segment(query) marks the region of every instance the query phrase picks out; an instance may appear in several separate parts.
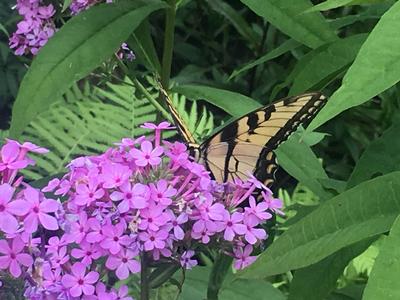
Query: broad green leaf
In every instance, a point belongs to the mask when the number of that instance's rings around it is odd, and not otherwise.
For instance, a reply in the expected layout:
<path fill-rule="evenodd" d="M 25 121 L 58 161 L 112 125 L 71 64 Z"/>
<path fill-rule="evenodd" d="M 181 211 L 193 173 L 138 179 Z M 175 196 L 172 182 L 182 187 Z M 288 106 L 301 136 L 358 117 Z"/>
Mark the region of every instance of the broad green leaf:
<path fill-rule="evenodd" d="M 275 288 L 268 282 L 264 280 L 257 280 L 237 279 L 233 281 L 227 279 L 224 283 L 218 296 L 218 300 L 247 300 L 251 294 L 251 299 L 285 300 L 286 298 L 277 288 Z M 207 299 L 207 288 L 210 268 L 202 267 L 197 267 L 186 272 L 186 279 L 183 286 L 182 293 L 179 299 L 182 300 L 202 300 Z"/>
<path fill-rule="evenodd" d="M 338 38 L 320 13 L 316 12 L 308 14 L 302 14 L 300 13 L 312 7 L 311 1 L 307 0 L 240 0 L 257 14 L 265 19 L 287 35 L 311 48 L 316 48 L 327 42 L 329 42 Z"/>
<path fill-rule="evenodd" d="M 18 137 L 29 122 L 40 112 L 44 110 L 57 99 L 76 81 L 86 76 L 94 69 L 116 52 L 120 45 L 141 22 L 146 17 L 155 10 L 165 7 L 163 3 L 152 1 L 145 5 L 125 0 L 114 4 L 105 4 L 94 7 L 75 16 L 58 31 L 41 50 L 29 69 L 23 80 L 13 109 L 10 133 L 13 137 Z"/>
<path fill-rule="evenodd" d="M 230 272 L 231 274 L 231 269 L 233 258 L 221 252 L 216 258 L 212 267 L 209 278 L 207 290 L 207 295 L 208 299 L 214 299 L 218 298 L 218 295 L 226 277 Z"/>
<path fill-rule="evenodd" d="M 161 66 L 155 47 L 151 34 L 150 24 L 148 20 L 144 20 L 138 27 L 132 35 L 128 42 L 129 46 L 133 49 L 136 55 L 136 59 L 143 62 L 147 67 L 150 71 L 154 72 L 161 73 Z"/>
<path fill-rule="evenodd" d="M 244 95 L 226 90 L 206 86 L 196 85 L 181 85 L 173 88 L 172 91 L 185 95 L 188 98 L 194 100 L 204 100 L 222 109 L 232 116 L 237 117 L 241 116 L 249 112 L 261 107 L 261 105 L 256 101 Z"/>
<path fill-rule="evenodd" d="M 208 5 L 215 11 L 220 14 L 224 16 L 235 28 L 241 35 L 256 47 L 261 41 L 261 40 L 249 25 L 245 19 L 241 16 L 239 12 L 231 7 L 227 2 L 221 1 L 207 0 Z"/>
<path fill-rule="evenodd" d="M 307 67 L 308 63 L 318 54 L 318 51 L 310 51 L 300 58 L 300 59 L 286 78 L 284 82 L 280 84 L 279 84 L 272 90 L 270 98 L 272 99 L 276 99 L 277 95 L 284 89 L 288 87 L 294 80 L 297 76 L 297 75 L 301 73 L 303 69 Z"/>
<path fill-rule="evenodd" d="M 280 290 L 272 286 L 272 284 L 264 280 L 251 280 L 239 279 L 229 283 L 227 282 L 222 288 L 218 298 L 220 300 L 245 300 L 254 299 L 281 300 L 285 300 L 286 298 Z"/>
<path fill-rule="evenodd" d="M 62 8 L 62 12 L 63 12 L 72 4 L 73 0 L 64 0 L 63 6 Z"/>
<path fill-rule="evenodd" d="M 182 292 L 179 298 L 181 300 L 201 300 L 206 299 L 207 295 L 207 287 L 210 270 L 210 268 L 197 266 L 193 269 L 186 272 L 185 279 L 182 290 Z"/>
<path fill-rule="evenodd" d="M 397 30 L 400 26 L 400 2 L 396 2 L 384 15 L 369 35 L 366 41 L 362 46 L 354 62 L 344 77 L 341 87 L 333 94 L 330 100 L 306 129 L 311 131 L 345 110 L 363 103 L 397 83 L 400 79 L 400 37 Z"/>
<path fill-rule="evenodd" d="M 382 136 L 373 141 L 368 147 L 357 162 L 357 163 L 347 183 L 347 188 L 350 188 L 366 180 L 395 171 L 400 170 L 400 142 L 399 138 L 400 126 L 400 122 L 397 122 L 382 134 Z"/>
<path fill-rule="evenodd" d="M 398 217 L 392 227 L 389 235 L 385 240 L 376 260 L 363 295 L 363 300 L 375 300 L 377 299 L 394 300 L 400 299 L 400 287 L 398 281 L 398 277 L 400 273 L 400 217 Z"/>
<path fill-rule="evenodd" d="M 290 286 L 290 291 L 288 300 L 316 300 L 325 299 L 328 294 L 335 288 L 339 276 L 343 274 L 344 269 L 353 258 L 359 255 L 369 247 L 373 239 L 368 239 L 342 249 L 331 255 L 319 262 L 308 267 L 296 271 Z"/>
<path fill-rule="evenodd" d="M 164 264 L 154 269 L 151 273 L 148 280 L 149 280 L 149 287 L 153 289 L 158 288 L 166 282 L 181 268 L 180 265 L 176 264 Z"/>
<path fill-rule="evenodd" d="M 377 3 L 382 2 L 387 0 L 328 0 L 326 1 L 321 3 L 309 9 L 304 13 L 307 13 L 317 11 L 325 11 L 336 8 L 349 5 L 368 4 Z"/>
<path fill-rule="evenodd" d="M 238 275 L 243 278 L 263 278 L 271 275 L 283 273 L 289 270 L 305 267 L 317 262 L 342 248 L 367 238 L 371 237 L 389 230 L 393 222 L 400 212 L 400 172 L 394 172 L 361 184 L 329 200 L 292 226 L 282 235 L 259 257 L 257 262 L 249 267 Z"/>
<path fill-rule="evenodd" d="M 318 179 L 329 179 L 323 168 L 321 163 L 308 145 L 301 140 L 301 135 L 295 132 L 286 142 L 279 146 L 279 148 L 275 150 L 279 164 L 283 169 L 300 182 L 309 188 L 315 194 L 325 200 L 329 198 L 330 194 L 325 191 Z"/>
<path fill-rule="evenodd" d="M 237 76 L 242 73 L 242 72 L 247 71 L 259 65 L 267 62 L 282 55 L 295 49 L 301 45 L 301 44 L 294 40 L 290 39 L 282 43 L 281 45 L 262 56 L 254 61 L 250 62 L 246 64 L 238 70 L 234 70 L 232 74 L 230 75 L 229 80 Z"/>
<path fill-rule="evenodd" d="M 295 78 L 292 86 L 288 95 L 296 95 L 306 91 L 319 90 L 323 87 L 321 83 L 325 82 L 329 78 L 335 77 L 335 75 L 354 60 L 361 46 L 364 42 L 367 36 L 368 35 L 363 34 L 348 37 L 348 38 L 338 40 L 314 50 L 315 54 L 300 71 Z"/>

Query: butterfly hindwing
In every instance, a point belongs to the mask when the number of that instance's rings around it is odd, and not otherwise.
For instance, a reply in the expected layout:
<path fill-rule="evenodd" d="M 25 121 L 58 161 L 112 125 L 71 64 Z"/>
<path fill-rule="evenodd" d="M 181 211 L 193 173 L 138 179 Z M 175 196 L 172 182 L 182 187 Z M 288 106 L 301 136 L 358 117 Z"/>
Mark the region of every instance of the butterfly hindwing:
<path fill-rule="evenodd" d="M 223 182 L 237 178 L 244 179 L 248 177 L 248 171 L 254 174 L 255 177 L 268 186 L 272 184 L 274 180 L 274 173 L 277 167 L 274 151 L 300 124 L 304 124 L 311 120 L 325 103 L 327 99 L 319 93 L 308 94 L 287 98 L 252 112 L 228 125 L 216 133 L 204 142 L 200 147 L 202 159 L 217 181 Z"/>

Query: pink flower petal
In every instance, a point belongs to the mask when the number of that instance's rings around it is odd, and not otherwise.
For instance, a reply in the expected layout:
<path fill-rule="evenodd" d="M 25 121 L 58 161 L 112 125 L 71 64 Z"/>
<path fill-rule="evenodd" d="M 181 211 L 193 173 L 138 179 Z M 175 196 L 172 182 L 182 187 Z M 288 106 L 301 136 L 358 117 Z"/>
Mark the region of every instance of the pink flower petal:
<path fill-rule="evenodd" d="M 129 277 L 129 270 L 126 264 L 122 264 L 117 268 L 116 272 L 116 276 L 121 280 L 125 279 Z"/>
<path fill-rule="evenodd" d="M 12 248 L 13 252 L 18 253 L 20 253 L 25 246 L 23 241 L 22 241 L 20 237 L 17 236 L 17 237 L 13 239 L 12 244 Z"/>
<path fill-rule="evenodd" d="M 117 257 L 113 256 L 109 256 L 106 262 L 106 266 L 108 269 L 115 270 L 121 263 L 121 259 Z"/>
<path fill-rule="evenodd" d="M 0 256 L 0 269 L 7 269 L 9 267 L 11 259 L 7 256 Z"/>
<path fill-rule="evenodd" d="M 77 277 L 83 277 L 85 275 L 86 269 L 85 265 L 81 263 L 78 262 L 74 264 L 71 269 L 73 274 Z"/>
<path fill-rule="evenodd" d="M 29 267 L 33 264 L 33 260 L 31 256 L 30 255 L 25 253 L 21 253 L 16 256 L 17 261 L 21 264 L 27 267 Z"/>
<path fill-rule="evenodd" d="M 78 297 L 82 295 L 82 289 L 80 285 L 76 285 L 72 287 L 71 287 L 69 291 L 72 297 Z"/>
<path fill-rule="evenodd" d="M 47 214 L 43 213 L 39 213 L 38 215 L 40 222 L 43 226 L 44 227 L 49 230 L 56 230 L 59 228 L 57 220 L 53 217 Z"/>
<path fill-rule="evenodd" d="M 2 204 L 8 203 L 11 199 L 13 195 L 14 191 L 14 188 L 9 185 L 10 184 L 5 183 L 5 184 L 0 185 L 0 203 L 4 203 Z"/>
<path fill-rule="evenodd" d="M 46 199 L 40 203 L 40 209 L 41 211 L 49 213 L 50 212 L 55 212 L 59 209 L 60 205 L 60 203 L 54 200 L 50 199 Z"/>
<path fill-rule="evenodd" d="M 132 273 L 136 273 L 140 272 L 141 268 L 141 266 L 139 262 L 135 260 L 129 260 L 127 264 L 129 269 Z"/>
<path fill-rule="evenodd" d="M 17 261 L 15 260 L 11 260 L 10 267 L 10 273 L 11 273 L 13 277 L 18 278 L 21 274 L 21 269 Z"/>
<path fill-rule="evenodd" d="M 4 213 L 0 213 L 0 229 L 7 233 L 15 233 L 18 228 L 18 222 L 14 216 L 7 212 L 2 212 Z"/>
<path fill-rule="evenodd" d="M 62 279 L 62 283 L 64 287 L 69 288 L 75 285 L 76 285 L 77 281 L 75 277 L 69 274 L 65 274 L 67 275 L 64 275 Z"/>
<path fill-rule="evenodd" d="M 147 141 L 144 141 L 141 145 L 141 149 L 143 153 L 150 153 L 152 151 L 153 147 L 151 142 L 146 140 Z"/>
<path fill-rule="evenodd" d="M 92 271 L 88 273 L 84 278 L 86 283 L 88 283 L 92 284 L 96 282 L 99 278 L 99 274 L 96 272 Z"/>
<path fill-rule="evenodd" d="M 95 290 L 95 289 L 93 285 L 85 284 L 82 286 L 82 290 L 85 295 L 93 295 Z"/>
<path fill-rule="evenodd" d="M 26 215 L 29 211 L 30 209 L 30 205 L 27 201 L 23 200 L 17 200 L 10 202 L 8 206 L 8 211 L 15 215 L 20 216 Z"/>
<path fill-rule="evenodd" d="M 8 162 L 6 163 L 13 161 L 18 157 L 20 150 L 20 148 L 16 142 L 14 141 L 9 140 L 2 148 L 1 151 L 1 155 L 3 162 Z"/>
<path fill-rule="evenodd" d="M 11 250 L 7 241 L 5 240 L 0 240 L 0 253 L 7 254 L 9 254 Z"/>

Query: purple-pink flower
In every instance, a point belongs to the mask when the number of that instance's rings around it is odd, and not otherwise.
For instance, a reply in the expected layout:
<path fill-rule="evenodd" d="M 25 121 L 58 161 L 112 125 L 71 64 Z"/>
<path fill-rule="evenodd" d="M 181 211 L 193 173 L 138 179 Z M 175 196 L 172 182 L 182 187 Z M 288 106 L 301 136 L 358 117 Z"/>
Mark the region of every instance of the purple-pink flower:
<path fill-rule="evenodd" d="M 168 237 L 168 232 L 162 229 L 158 231 L 147 231 L 140 233 L 139 237 L 141 241 L 142 241 L 144 245 L 144 249 L 147 251 L 153 250 L 154 248 L 158 249 L 162 249 L 164 248 L 166 244 L 166 240 Z"/>
<path fill-rule="evenodd" d="M 123 246 L 127 246 L 131 243 L 131 239 L 126 235 L 124 235 L 124 232 L 126 228 L 124 224 L 123 223 L 119 223 L 115 225 L 108 225 L 104 226 L 102 230 L 104 238 L 104 239 L 100 244 L 102 248 L 109 250 L 111 254 L 115 255 L 120 252 Z"/>
<path fill-rule="evenodd" d="M 7 233 L 14 233 L 18 228 L 18 221 L 15 216 L 23 216 L 28 212 L 29 208 L 26 204 L 26 202 L 21 200 L 17 200 L 11 201 L 15 190 L 9 184 L 5 183 L 5 184 L 0 185 L 0 229 Z"/>
<path fill-rule="evenodd" d="M 0 253 L 3 254 L 0 258 L 0 269 L 9 269 L 11 275 L 16 278 L 20 276 L 22 272 L 21 269 L 21 265 L 25 267 L 30 267 L 33 263 L 33 259 L 29 254 L 22 252 L 25 246 L 23 241 L 19 237 L 12 239 L 11 245 L 5 240 L 0 240 Z"/>
<path fill-rule="evenodd" d="M 127 249 L 125 250 L 121 250 L 118 255 L 113 256 L 113 255 L 109 256 L 106 262 L 106 266 L 111 270 L 116 270 L 116 276 L 121 280 L 128 278 L 130 273 L 136 273 L 140 272 L 140 264 L 135 258 L 139 254 Z"/>
<path fill-rule="evenodd" d="M 139 166 L 144 167 L 148 165 L 155 166 L 159 165 L 161 163 L 161 159 L 160 157 L 163 152 L 163 148 L 161 147 L 156 147 L 153 149 L 151 142 L 146 140 L 141 145 L 141 150 L 135 149 L 130 150 L 130 153 L 135 160 L 135 164 Z"/>
<path fill-rule="evenodd" d="M 39 223 L 45 228 L 49 230 L 56 230 L 59 228 L 58 223 L 56 218 L 49 214 L 57 211 L 59 207 L 59 203 L 55 200 L 47 199 L 41 196 L 39 191 L 33 188 L 29 187 L 24 190 L 24 199 L 25 197 L 27 207 L 29 207 L 29 211 L 27 215 L 24 220 L 24 226 L 26 231 L 31 233 L 36 231 Z"/>
<path fill-rule="evenodd" d="M 62 277 L 62 284 L 67 288 L 72 297 L 80 297 L 82 294 L 87 295 L 93 295 L 95 290 L 94 285 L 99 278 L 99 273 L 92 271 L 86 274 L 86 267 L 83 263 L 77 262 L 72 266 L 71 271 L 72 274 L 67 274 Z"/>
<path fill-rule="evenodd" d="M 195 255 L 195 252 L 192 250 L 188 250 L 183 253 L 180 259 L 181 266 L 187 269 L 191 269 L 198 264 L 197 260 L 191 258 Z"/>

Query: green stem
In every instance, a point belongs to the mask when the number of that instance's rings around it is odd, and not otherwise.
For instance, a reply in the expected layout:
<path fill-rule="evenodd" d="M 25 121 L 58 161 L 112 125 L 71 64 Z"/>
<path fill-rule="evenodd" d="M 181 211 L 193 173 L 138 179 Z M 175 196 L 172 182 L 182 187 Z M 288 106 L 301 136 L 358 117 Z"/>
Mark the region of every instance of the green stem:
<path fill-rule="evenodd" d="M 147 254 L 145 251 L 141 256 L 141 271 L 140 290 L 140 300 L 149 300 L 150 298 L 150 291 L 148 277 L 148 273 Z"/>
<path fill-rule="evenodd" d="M 169 121 L 171 123 L 173 123 L 173 118 L 172 120 L 171 116 L 161 105 L 147 90 L 140 82 L 137 78 L 134 78 L 133 81 L 134 84 L 137 89 L 141 91 L 143 95 L 147 98 L 150 103 L 154 105 L 157 110 L 161 113 L 163 117 Z"/>
<path fill-rule="evenodd" d="M 142 92 L 142 93 L 148 100 L 158 111 L 158 113 L 162 113 L 160 114 L 171 123 L 173 123 L 173 120 L 170 115 L 162 106 L 159 101 L 156 100 L 147 90 L 140 82 L 137 78 L 130 76 L 128 68 L 120 59 L 116 54 L 115 56 L 116 58 L 118 63 L 125 75 L 127 75 L 133 82 L 135 87 Z M 124 81 L 122 80 L 117 77 L 118 80 Z"/>
<path fill-rule="evenodd" d="M 164 46 L 162 62 L 161 82 L 163 87 L 167 90 L 169 86 L 169 82 L 171 71 L 174 43 L 175 20 L 176 12 L 176 0 L 166 0 L 170 6 L 166 11 L 165 35 L 164 36 Z"/>

